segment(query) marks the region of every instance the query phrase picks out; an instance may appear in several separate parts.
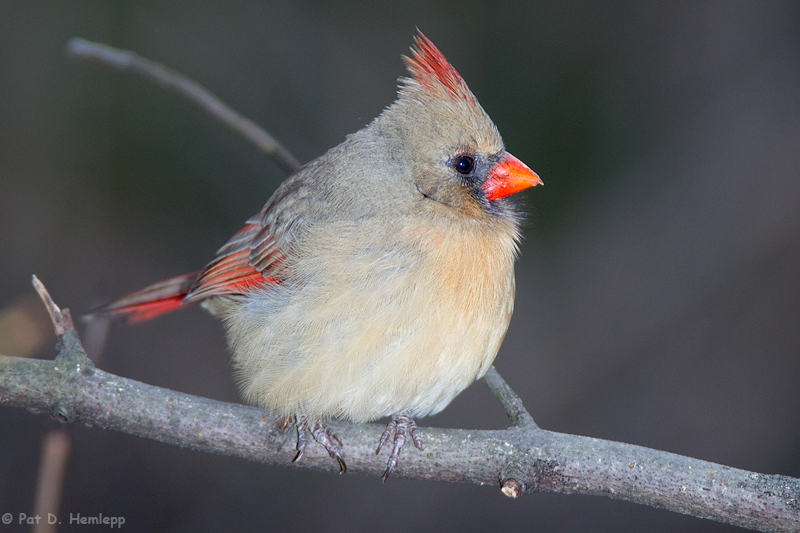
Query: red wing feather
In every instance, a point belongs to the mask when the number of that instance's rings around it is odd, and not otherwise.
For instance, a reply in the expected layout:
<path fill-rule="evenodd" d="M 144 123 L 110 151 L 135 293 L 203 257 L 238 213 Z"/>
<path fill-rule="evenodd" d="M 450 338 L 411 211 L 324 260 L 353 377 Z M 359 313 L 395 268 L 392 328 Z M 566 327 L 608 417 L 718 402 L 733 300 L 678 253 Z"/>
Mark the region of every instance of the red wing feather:
<path fill-rule="evenodd" d="M 250 249 L 244 249 L 216 259 L 202 271 L 184 301 L 188 303 L 205 299 L 212 296 L 242 294 L 253 288 L 276 282 L 274 278 L 265 275 L 250 264 Z"/>
<path fill-rule="evenodd" d="M 218 252 L 216 258 L 202 270 L 185 299 L 186 303 L 202 300 L 212 296 L 242 294 L 254 288 L 278 282 L 270 273 L 274 271 L 274 266 L 282 259 L 270 231 L 261 225 L 261 215 L 249 219 L 247 225 L 236 233 Z"/>
<path fill-rule="evenodd" d="M 256 288 L 279 282 L 273 275 L 284 258 L 273 238 L 271 232 L 260 224 L 261 216 L 257 215 L 249 220 L 247 225 L 236 233 L 218 252 L 216 258 L 201 271 L 179 276 L 153 284 L 139 291 L 130 294 L 102 308 L 100 312 L 117 315 L 126 315 L 131 322 L 138 322 L 150 319 L 188 304 L 196 303 L 213 296 L 243 294 Z"/>

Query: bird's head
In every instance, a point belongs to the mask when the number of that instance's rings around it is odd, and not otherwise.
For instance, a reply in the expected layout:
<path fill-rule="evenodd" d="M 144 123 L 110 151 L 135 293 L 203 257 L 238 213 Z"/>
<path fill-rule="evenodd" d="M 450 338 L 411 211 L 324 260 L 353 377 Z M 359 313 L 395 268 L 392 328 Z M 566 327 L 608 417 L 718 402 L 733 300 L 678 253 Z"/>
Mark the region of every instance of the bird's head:
<path fill-rule="evenodd" d="M 402 79 L 397 101 L 384 112 L 374 125 L 387 137 L 397 143 L 396 155 L 404 160 L 410 171 L 409 176 L 420 196 L 447 206 L 469 216 L 482 216 L 486 214 L 507 212 L 505 197 L 543 182 L 536 174 L 517 158 L 505 151 L 503 141 L 496 127 L 458 73 L 429 39 L 419 32 L 412 49 L 412 57 L 403 57 L 411 77 Z"/>

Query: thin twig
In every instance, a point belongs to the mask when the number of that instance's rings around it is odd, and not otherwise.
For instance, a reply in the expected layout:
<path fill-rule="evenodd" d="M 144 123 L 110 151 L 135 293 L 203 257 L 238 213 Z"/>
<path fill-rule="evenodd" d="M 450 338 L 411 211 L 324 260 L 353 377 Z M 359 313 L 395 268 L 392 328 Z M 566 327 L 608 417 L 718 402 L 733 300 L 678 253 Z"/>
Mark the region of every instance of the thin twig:
<path fill-rule="evenodd" d="M 130 51 L 117 49 L 107 45 L 88 41 L 80 38 L 73 38 L 66 44 L 69 57 L 98 63 L 141 75 L 150 80 L 189 99 L 220 121 L 237 131 L 273 158 L 291 174 L 302 166 L 296 158 L 268 132 L 230 107 L 198 83 L 156 62 L 144 58 Z"/>
<path fill-rule="evenodd" d="M 60 338 L 69 330 L 74 328 L 71 317 L 68 311 L 63 312 L 55 303 L 45 287 L 35 274 L 32 278 L 32 282 L 38 294 L 44 303 L 54 325 L 56 336 Z"/>
<path fill-rule="evenodd" d="M 521 399 L 511 388 L 501 376 L 494 366 L 491 366 L 483 378 L 485 383 L 499 401 L 508 415 L 511 419 L 514 426 L 522 427 L 539 428 L 533 418 L 524 406 Z"/>

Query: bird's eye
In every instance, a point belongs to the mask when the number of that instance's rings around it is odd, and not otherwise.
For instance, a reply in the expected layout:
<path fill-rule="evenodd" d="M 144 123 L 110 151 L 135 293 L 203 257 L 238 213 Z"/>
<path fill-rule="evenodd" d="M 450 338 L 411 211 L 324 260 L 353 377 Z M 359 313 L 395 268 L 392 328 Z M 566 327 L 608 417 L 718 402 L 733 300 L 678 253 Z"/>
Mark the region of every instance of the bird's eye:
<path fill-rule="evenodd" d="M 460 155 L 455 158 L 453 164 L 454 168 L 461 174 L 469 174 L 472 170 L 474 166 L 474 159 L 467 155 Z"/>

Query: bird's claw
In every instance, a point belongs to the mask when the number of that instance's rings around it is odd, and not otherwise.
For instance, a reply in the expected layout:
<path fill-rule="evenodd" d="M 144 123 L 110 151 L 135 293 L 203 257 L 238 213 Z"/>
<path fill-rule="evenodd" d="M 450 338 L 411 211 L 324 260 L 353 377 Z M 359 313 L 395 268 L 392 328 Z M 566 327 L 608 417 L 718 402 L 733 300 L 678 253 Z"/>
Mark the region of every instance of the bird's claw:
<path fill-rule="evenodd" d="M 311 433 L 314 439 L 325 448 L 331 458 L 335 459 L 339 466 L 341 475 L 347 471 L 347 467 L 343 458 L 342 447 L 343 445 L 341 441 L 335 434 L 324 422 L 318 420 L 311 426 Z M 297 453 L 292 462 L 300 460 L 306 448 L 307 442 L 308 418 L 303 416 L 295 417 L 295 423 L 297 430 Z M 283 418 L 278 421 L 279 428 L 285 429 L 292 420 L 289 418 Z"/>
<path fill-rule="evenodd" d="M 406 436 L 409 432 L 416 449 L 423 450 L 423 441 L 415 422 L 412 417 L 410 411 L 405 410 L 394 415 L 380 438 L 376 453 L 379 454 L 384 445 L 388 442 L 390 437 L 394 432 L 393 447 L 387 462 L 387 467 L 382 477 L 384 483 L 385 483 L 398 463 L 399 454 L 406 441 Z"/>
<path fill-rule="evenodd" d="M 334 459 L 338 462 L 340 470 L 340 474 L 344 474 L 348 469 L 342 455 L 342 442 L 324 422 L 320 421 L 316 421 L 312 427 L 311 432 L 314 439 L 325 447 L 330 457 Z"/>

